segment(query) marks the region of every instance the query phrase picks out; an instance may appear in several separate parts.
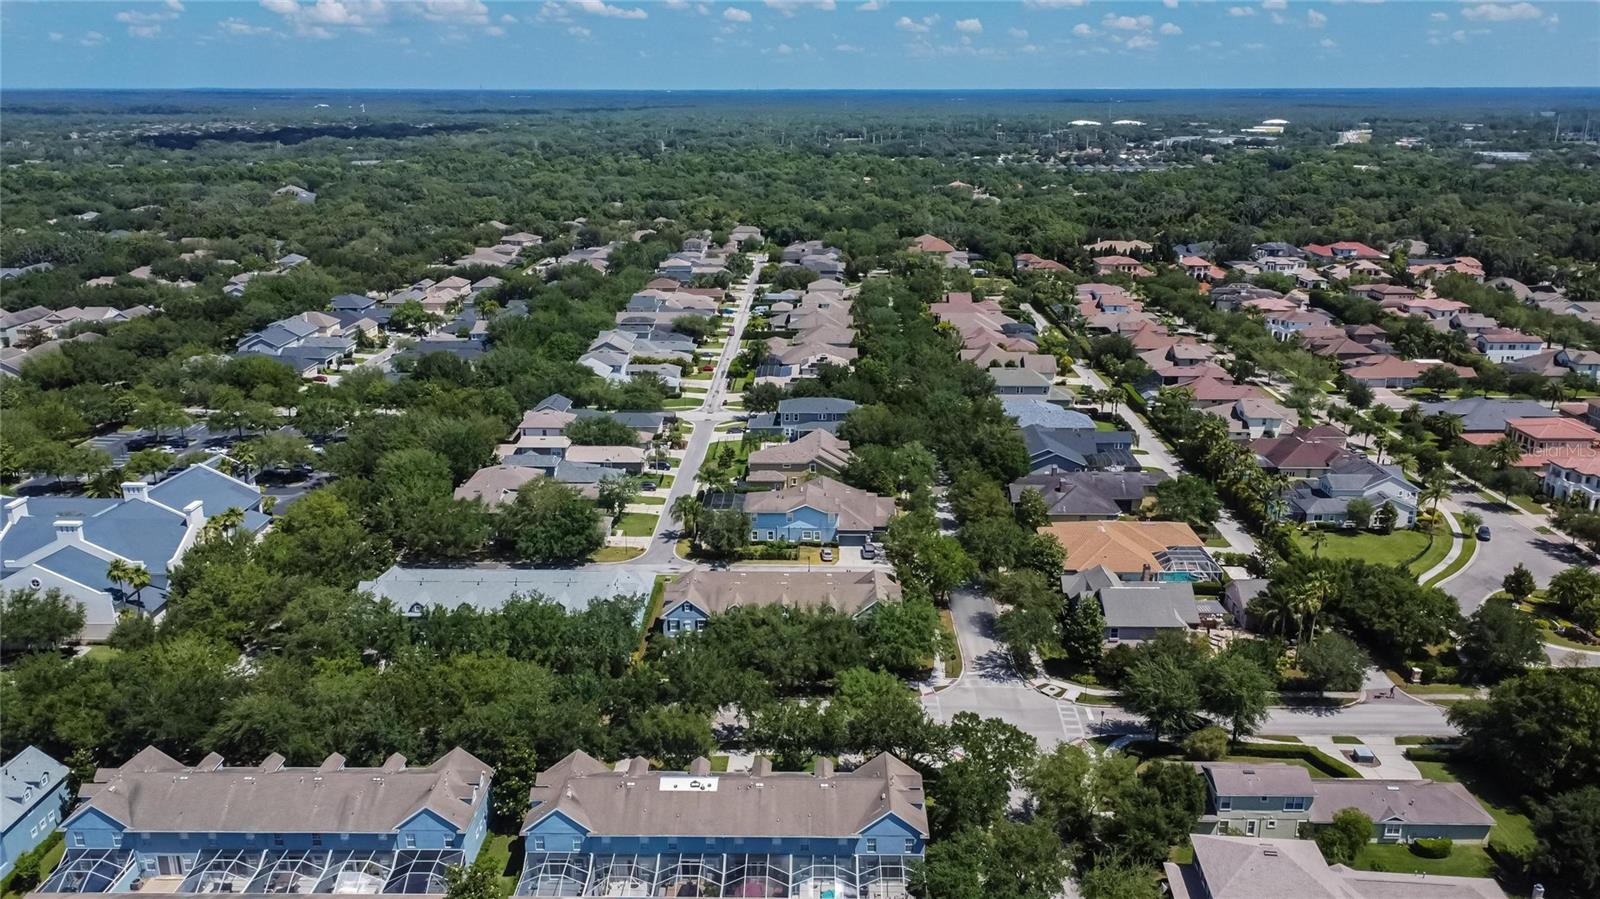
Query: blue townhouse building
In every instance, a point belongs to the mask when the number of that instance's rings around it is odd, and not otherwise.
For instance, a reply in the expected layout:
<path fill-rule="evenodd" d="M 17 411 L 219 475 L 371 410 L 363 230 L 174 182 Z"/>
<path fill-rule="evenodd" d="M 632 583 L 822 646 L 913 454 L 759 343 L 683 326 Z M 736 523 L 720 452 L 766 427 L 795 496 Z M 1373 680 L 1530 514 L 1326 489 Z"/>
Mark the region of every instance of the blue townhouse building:
<path fill-rule="evenodd" d="M 472 863 L 486 835 L 492 769 L 462 749 L 455 748 L 428 766 L 413 767 L 398 753 L 376 767 L 352 767 L 336 753 L 316 767 L 291 767 L 276 753 L 254 766 L 226 766 L 215 752 L 191 767 L 150 746 L 116 769 L 102 769 L 80 790 L 80 803 L 65 820 L 66 854 L 39 893 L 117 893 L 144 890 L 179 894 L 252 893 L 442 894 L 447 867 Z"/>
<path fill-rule="evenodd" d="M 763 896 L 898 899 L 907 895 L 908 869 L 923 856 L 929 832 L 921 775 L 898 759 L 884 753 L 850 772 L 836 771 L 830 759 L 819 759 L 813 771 L 775 772 L 766 758 L 757 757 L 750 772 L 713 774 L 705 757 L 695 759 L 686 771 L 652 771 L 646 758 L 634 758 L 619 771 L 579 751 L 536 776 L 523 829 L 526 855 L 517 895 L 591 897 L 656 896 L 737 897 Z"/>
<path fill-rule="evenodd" d="M 18 858 L 40 845 L 55 829 L 62 819 L 69 796 L 67 767 L 36 747 L 28 746 L 4 764 L 0 771 L 0 879 L 12 872 Z"/>

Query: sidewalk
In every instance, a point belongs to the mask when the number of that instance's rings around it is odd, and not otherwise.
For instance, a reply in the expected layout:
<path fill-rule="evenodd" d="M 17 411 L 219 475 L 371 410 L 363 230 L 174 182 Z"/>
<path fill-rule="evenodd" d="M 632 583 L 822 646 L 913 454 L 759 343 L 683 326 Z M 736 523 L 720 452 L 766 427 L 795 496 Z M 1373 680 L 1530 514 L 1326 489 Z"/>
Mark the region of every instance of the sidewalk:
<path fill-rule="evenodd" d="M 1465 542 L 1459 530 L 1456 518 L 1450 509 L 1442 502 L 1438 507 L 1438 511 L 1443 515 L 1451 535 L 1452 545 L 1444 558 L 1434 566 L 1418 576 L 1418 583 L 1426 584 L 1433 578 L 1441 574 L 1450 567 L 1465 549 Z"/>

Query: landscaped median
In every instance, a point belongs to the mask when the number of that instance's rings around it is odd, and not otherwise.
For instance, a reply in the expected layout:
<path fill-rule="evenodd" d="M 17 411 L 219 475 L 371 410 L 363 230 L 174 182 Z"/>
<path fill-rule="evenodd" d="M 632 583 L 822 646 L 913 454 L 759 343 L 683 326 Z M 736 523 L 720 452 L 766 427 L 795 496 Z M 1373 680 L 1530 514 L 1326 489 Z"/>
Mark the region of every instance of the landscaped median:
<path fill-rule="evenodd" d="M 1445 559 L 1452 542 L 1448 537 L 1412 530 L 1396 530 L 1388 534 L 1364 531 L 1321 530 L 1317 533 L 1324 539 L 1319 550 L 1310 532 L 1296 532 L 1294 541 L 1308 555 L 1316 555 L 1320 558 L 1338 560 L 1352 559 L 1381 565 L 1404 565 L 1411 571 L 1419 574 L 1427 571 Z"/>

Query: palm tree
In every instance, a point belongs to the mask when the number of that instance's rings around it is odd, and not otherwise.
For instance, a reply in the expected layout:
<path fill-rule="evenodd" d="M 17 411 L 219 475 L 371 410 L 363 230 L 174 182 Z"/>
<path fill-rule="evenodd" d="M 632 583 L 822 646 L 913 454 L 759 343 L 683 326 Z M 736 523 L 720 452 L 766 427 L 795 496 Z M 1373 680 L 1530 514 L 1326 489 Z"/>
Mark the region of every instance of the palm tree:
<path fill-rule="evenodd" d="M 206 523 L 201 536 L 201 540 L 209 540 L 232 534 L 244 523 L 244 511 L 238 507 L 230 507 L 211 517 Z"/>
<path fill-rule="evenodd" d="M 1304 646 L 1308 622 L 1310 633 L 1314 639 L 1316 619 L 1332 590 L 1332 583 L 1325 574 L 1319 572 L 1312 575 L 1290 594 L 1290 604 L 1296 618 L 1298 627 L 1297 645 Z"/>
<path fill-rule="evenodd" d="M 1309 539 L 1313 549 L 1313 554 L 1314 558 L 1320 558 L 1320 551 L 1325 545 L 1328 539 L 1328 535 L 1326 531 L 1320 528 L 1312 529 Z"/>
<path fill-rule="evenodd" d="M 1098 411 L 1103 400 L 1101 392 L 1092 386 L 1085 386 L 1079 389 L 1079 398 L 1083 401 L 1094 404 Z"/>
<path fill-rule="evenodd" d="M 1464 434 L 1464 423 L 1461 416 L 1446 414 L 1436 427 L 1436 431 L 1440 437 L 1445 448 L 1452 446 Z"/>
<path fill-rule="evenodd" d="M 696 539 L 699 517 L 704 510 L 702 502 L 691 494 L 684 494 L 674 501 L 670 509 L 670 514 L 675 518 L 681 521 L 685 530 L 689 532 L 691 540 Z"/>
<path fill-rule="evenodd" d="M 1503 470 L 1519 461 L 1522 454 L 1520 448 L 1511 437 L 1502 437 L 1490 444 L 1487 448 L 1489 458 L 1498 470 Z"/>
<path fill-rule="evenodd" d="M 1418 496 L 1424 502 L 1430 504 L 1433 511 L 1437 514 L 1438 505 L 1441 500 L 1449 496 L 1451 489 L 1449 478 L 1441 472 L 1429 478 Z"/>
<path fill-rule="evenodd" d="M 139 604 L 139 592 L 151 583 L 150 573 L 143 565 L 119 558 L 111 561 L 108 566 L 107 579 L 123 588 L 124 598 L 131 589 L 134 604 Z"/>

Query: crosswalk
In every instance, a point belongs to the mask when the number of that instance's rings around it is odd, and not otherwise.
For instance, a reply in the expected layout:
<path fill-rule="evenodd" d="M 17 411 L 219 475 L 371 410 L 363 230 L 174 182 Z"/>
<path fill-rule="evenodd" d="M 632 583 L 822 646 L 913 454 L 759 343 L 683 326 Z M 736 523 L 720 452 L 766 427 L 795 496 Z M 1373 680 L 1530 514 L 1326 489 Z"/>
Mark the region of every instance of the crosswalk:
<path fill-rule="evenodd" d="M 1061 724 L 1064 741 L 1071 742 L 1083 739 L 1088 736 L 1088 724 L 1083 719 L 1083 714 L 1093 715 L 1092 710 L 1086 710 L 1076 704 L 1065 702 L 1057 702 L 1057 711 Z"/>

